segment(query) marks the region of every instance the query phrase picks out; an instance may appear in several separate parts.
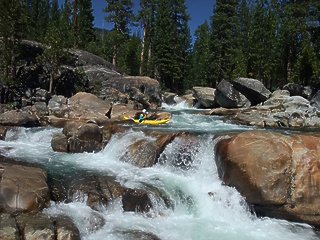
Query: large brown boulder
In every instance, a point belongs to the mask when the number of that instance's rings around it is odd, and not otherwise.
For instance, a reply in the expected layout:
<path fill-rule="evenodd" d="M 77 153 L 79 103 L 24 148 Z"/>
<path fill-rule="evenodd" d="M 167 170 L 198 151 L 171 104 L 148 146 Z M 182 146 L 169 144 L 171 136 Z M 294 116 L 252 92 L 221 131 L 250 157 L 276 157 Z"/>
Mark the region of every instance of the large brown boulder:
<path fill-rule="evenodd" d="M 47 183 L 47 172 L 39 168 L 5 163 L 0 163 L 0 211 L 7 213 L 33 212 L 37 212 L 45 207 L 48 207 L 50 203 L 50 192 Z"/>
<path fill-rule="evenodd" d="M 219 176 L 227 185 L 235 187 L 246 199 L 249 204 L 253 204 L 257 212 L 264 215 L 295 221 L 305 222 L 318 227 L 320 226 L 320 194 L 319 190 L 320 180 L 320 136 L 316 134 L 312 135 L 286 135 L 274 132 L 260 131 L 256 130 L 235 134 L 231 138 L 222 140 L 217 144 L 216 151 L 216 159 Z"/>
<path fill-rule="evenodd" d="M 63 129 L 63 133 L 58 133 L 54 134 L 51 143 L 52 148 L 54 151 L 63 152 L 77 153 L 86 152 L 93 152 L 102 150 L 105 146 L 103 134 L 103 131 L 96 123 L 90 122 L 71 121 L 66 123 Z"/>

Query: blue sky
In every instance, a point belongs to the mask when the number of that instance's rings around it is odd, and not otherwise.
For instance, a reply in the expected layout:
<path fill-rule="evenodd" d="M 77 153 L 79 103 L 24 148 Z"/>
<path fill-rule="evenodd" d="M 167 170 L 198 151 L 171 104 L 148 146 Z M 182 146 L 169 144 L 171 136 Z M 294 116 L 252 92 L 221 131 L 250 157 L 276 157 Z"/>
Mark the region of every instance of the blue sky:
<path fill-rule="evenodd" d="M 186 1 L 188 8 L 187 10 L 191 18 L 189 22 L 190 31 L 193 38 L 194 32 L 196 29 L 200 24 L 204 23 L 204 22 L 206 18 L 210 24 L 210 16 L 212 15 L 213 11 L 213 6 L 215 2 L 215 0 L 186 0 Z M 111 29 L 113 27 L 105 21 L 104 18 L 106 15 L 102 10 L 106 5 L 106 1 L 104 0 L 92 0 L 92 6 L 94 11 L 95 21 L 94 20 L 95 27 L 102 28 L 103 26 L 107 29 Z M 139 4 L 140 0 L 133 0 L 134 4 L 135 4 L 134 11 L 138 12 L 139 7 L 140 9 Z"/>

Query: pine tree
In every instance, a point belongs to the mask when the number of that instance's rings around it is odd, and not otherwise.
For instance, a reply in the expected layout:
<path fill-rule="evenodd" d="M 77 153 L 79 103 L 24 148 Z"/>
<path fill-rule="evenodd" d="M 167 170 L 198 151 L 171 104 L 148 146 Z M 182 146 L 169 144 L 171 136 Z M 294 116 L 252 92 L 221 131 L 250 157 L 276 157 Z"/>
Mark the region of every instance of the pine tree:
<path fill-rule="evenodd" d="M 48 27 L 49 15 L 50 4 L 50 0 L 26 0 L 27 9 L 26 10 L 28 27 L 27 39 L 42 42 L 45 36 Z"/>
<path fill-rule="evenodd" d="M 250 51 L 250 46 L 249 39 L 251 34 L 250 31 L 251 26 L 252 22 L 252 2 L 250 1 L 245 0 L 241 0 L 238 10 L 239 16 L 238 20 L 239 40 L 238 48 L 236 49 L 235 66 L 234 70 L 233 71 L 233 79 L 237 77 L 247 77 L 247 76 L 251 77 L 253 76 L 252 72 L 250 72 L 248 68 L 249 60 L 248 62 Z"/>
<path fill-rule="evenodd" d="M 154 28 L 156 9 L 156 0 L 140 0 L 140 5 L 141 9 L 138 14 L 138 22 L 139 20 L 143 29 L 141 53 L 140 61 L 141 63 L 140 71 L 140 75 L 151 75 L 150 69 L 152 69 L 151 65 L 152 43 L 154 32 Z"/>
<path fill-rule="evenodd" d="M 141 43 L 140 37 L 139 37 L 137 33 L 133 34 L 129 39 L 129 40 L 124 43 L 119 49 L 119 55 L 118 64 L 119 68 L 129 75 L 132 76 L 138 76 L 140 71 Z"/>
<path fill-rule="evenodd" d="M 250 46 L 249 59 L 249 72 L 253 72 L 253 77 L 262 81 L 265 86 L 270 86 L 271 78 L 273 77 L 275 57 L 276 55 L 274 45 L 275 47 L 275 39 L 276 29 L 277 25 L 275 21 L 275 15 L 273 10 L 270 6 L 269 1 L 265 0 L 257 0 L 253 14 L 253 20 L 250 31 L 250 35 L 248 41 Z"/>
<path fill-rule="evenodd" d="M 279 33 L 279 50 L 280 51 L 278 70 L 279 71 L 282 84 L 289 82 L 294 82 L 304 84 L 308 84 L 313 81 L 317 81 L 319 62 L 316 51 L 317 44 L 314 44 L 312 34 L 319 24 L 316 19 L 315 9 L 319 8 L 319 3 L 313 0 L 299 1 L 290 0 L 282 2 L 282 15 Z"/>
<path fill-rule="evenodd" d="M 194 86 L 210 86 L 211 82 L 210 81 L 210 55 L 209 51 L 210 33 L 210 28 L 208 23 L 207 20 L 195 30 L 195 40 L 193 50 L 193 76 L 194 80 L 191 84 Z"/>
<path fill-rule="evenodd" d="M 106 0 L 107 4 L 106 8 L 103 10 L 108 14 L 105 18 L 107 22 L 113 23 L 113 28 L 110 34 L 113 40 L 113 55 L 112 62 L 115 67 L 117 64 L 117 59 L 118 49 L 120 44 L 127 40 L 130 32 L 129 27 L 134 17 L 132 9 L 134 5 L 131 0 Z"/>
<path fill-rule="evenodd" d="M 72 7 L 71 3 L 67 0 L 65 0 L 64 4 L 61 8 L 61 16 L 59 25 L 60 25 L 61 32 L 65 33 L 64 34 L 63 41 L 63 47 L 66 48 L 70 48 L 72 47 L 74 42 L 73 39 L 72 23 L 70 17 L 72 13 Z"/>
<path fill-rule="evenodd" d="M 212 54 L 211 57 L 212 66 L 211 64 L 212 78 L 212 86 L 216 86 L 222 79 L 231 80 L 233 71 L 235 67 L 236 51 L 238 47 L 238 18 L 237 10 L 238 4 L 237 0 L 217 0 L 214 9 L 214 13 L 211 19 L 211 29 L 212 27 L 211 44 L 210 49 Z"/>
<path fill-rule="evenodd" d="M 95 39 L 93 24 L 94 19 L 92 5 L 91 0 L 79 0 L 78 6 L 79 10 L 78 17 L 78 26 L 79 48 L 86 48 L 90 42 L 94 41 Z"/>
<path fill-rule="evenodd" d="M 0 64 L 0 69 L 3 74 L 2 78 L 1 76 L 2 81 L 7 80 L 12 81 L 16 81 L 16 71 L 17 59 L 20 53 L 20 42 L 25 33 L 26 27 L 26 17 L 24 14 L 26 11 L 26 7 L 22 1 L 1 0 L 0 3 Z"/>
<path fill-rule="evenodd" d="M 157 9 L 155 31 L 155 35 L 153 44 L 155 47 L 154 61 L 156 70 L 155 75 L 168 90 L 181 93 L 184 87 L 183 82 L 188 73 L 187 71 L 190 66 L 189 62 L 191 41 L 190 31 L 188 27 L 189 16 L 186 12 L 186 6 L 185 1 L 176 1 L 162 0 L 159 4 Z"/>

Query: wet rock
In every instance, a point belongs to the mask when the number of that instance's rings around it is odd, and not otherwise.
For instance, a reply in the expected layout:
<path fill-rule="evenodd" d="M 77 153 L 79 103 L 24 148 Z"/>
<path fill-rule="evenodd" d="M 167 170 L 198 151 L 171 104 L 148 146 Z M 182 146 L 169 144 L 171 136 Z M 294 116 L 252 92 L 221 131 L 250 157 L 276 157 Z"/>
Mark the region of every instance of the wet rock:
<path fill-rule="evenodd" d="M 51 240 L 55 240 L 55 231 L 53 219 L 50 218 L 44 214 L 40 213 L 39 213 L 35 215 L 23 214 L 19 215 L 16 219 L 17 223 L 23 239 L 34 240 L 42 239 Z"/>
<path fill-rule="evenodd" d="M 71 219 L 65 216 L 58 216 L 55 218 L 56 238 L 58 240 L 79 240 L 81 239 L 79 230 L 78 230 L 77 226 L 73 223 Z"/>
<path fill-rule="evenodd" d="M 91 152 L 99 151 L 103 149 L 105 145 L 104 141 L 103 132 L 101 128 L 97 124 L 89 122 L 89 123 L 77 121 L 71 121 L 66 123 L 63 129 L 63 134 L 54 134 L 53 139 L 52 137 L 51 145 L 54 151 L 74 153 Z"/>
<path fill-rule="evenodd" d="M 9 214 L 2 213 L 1 215 L 0 213 L 0 239 L 3 240 L 19 240 L 19 231 L 17 227 L 16 223 L 13 217 Z"/>
<path fill-rule="evenodd" d="M 168 143 L 172 141 L 176 136 L 176 134 L 169 134 L 165 133 L 165 134 L 157 132 L 149 132 L 148 135 L 154 139 L 152 140 L 149 138 L 141 138 L 134 140 L 132 144 L 129 145 L 127 149 L 120 158 L 121 161 L 129 162 L 134 165 L 140 167 L 149 167 L 153 166 L 156 162 L 159 156 Z"/>
<path fill-rule="evenodd" d="M 147 192 L 139 190 L 133 189 L 126 189 L 123 194 L 122 197 L 122 202 L 124 211 L 141 212 L 149 212 L 149 211 L 152 206 L 152 204 Z"/>
<path fill-rule="evenodd" d="M 187 133 L 178 134 L 166 147 L 170 149 L 169 151 L 163 151 L 159 159 L 159 164 L 167 164 L 174 167 L 184 170 L 188 170 L 194 167 L 196 163 L 195 160 L 197 154 L 199 150 L 199 146 L 200 142 L 198 137 Z"/>
<path fill-rule="evenodd" d="M 134 189 L 125 187 L 120 184 L 110 177 L 102 176 L 96 174 L 94 175 L 86 175 L 83 179 L 75 180 L 70 185 L 70 189 L 68 190 L 70 199 L 68 201 L 79 201 L 84 202 L 91 208 L 96 210 L 101 209 L 101 206 L 107 206 L 113 202 L 120 199 L 121 201 L 123 210 L 125 211 L 148 212 L 152 206 L 152 203 L 149 195 L 156 199 L 160 199 L 164 202 L 168 208 L 170 204 L 169 198 L 161 190 L 155 189 L 151 187 L 146 189 Z"/>
<path fill-rule="evenodd" d="M 137 231 L 133 230 L 129 231 L 130 230 L 126 231 L 119 231 L 115 234 L 119 235 L 119 238 L 126 240 L 132 240 L 136 239 L 147 240 L 161 240 L 161 239 L 152 233 L 145 232 L 136 230 Z"/>
<path fill-rule="evenodd" d="M 303 222 L 319 227 L 320 223 L 319 199 L 320 193 L 318 190 L 320 175 L 320 168 L 318 162 L 320 155 L 320 137 L 318 134 L 306 135 L 286 135 L 274 132 L 258 131 L 249 131 L 242 133 L 236 134 L 227 139 L 221 140 L 217 145 L 216 152 L 217 156 L 216 159 L 219 176 L 225 184 L 235 187 L 245 198 L 249 204 L 253 204 L 257 212 L 260 214 L 287 220 Z"/>
<path fill-rule="evenodd" d="M 43 170 L 39 168 L 19 165 L 14 164 L 0 163 L 0 211 L 8 213 L 33 212 L 37 212 L 45 207 L 48 207 L 50 203 L 50 194 L 49 189 L 47 183 L 47 173 Z"/>
<path fill-rule="evenodd" d="M 67 136 L 61 133 L 55 133 L 52 138 L 51 142 L 51 146 L 53 150 L 53 151 L 60 152 L 69 152 L 68 149 L 68 140 Z"/>
<path fill-rule="evenodd" d="M 178 94 L 169 92 L 164 92 L 162 96 L 163 98 L 163 102 L 169 105 L 174 105 L 178 102 L 175 101 L 175 96 Z"/>
<path fill-rule="evenodd" d="M 7 127 L 6 129 L 5 127 L 0 125 L 0 140 L 5 140 L 6 135 L 7 131 Z"/>

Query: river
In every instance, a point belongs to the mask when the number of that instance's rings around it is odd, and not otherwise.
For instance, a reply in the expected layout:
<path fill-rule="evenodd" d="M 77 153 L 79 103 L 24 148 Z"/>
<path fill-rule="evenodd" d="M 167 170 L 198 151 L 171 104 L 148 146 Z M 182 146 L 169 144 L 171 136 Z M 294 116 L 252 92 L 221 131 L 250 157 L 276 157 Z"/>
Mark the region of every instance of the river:
<path fill-rule="evenodd" d="M 133 239 L 130 235 L 123 234 L 127 231 L 139 231 L 153 234 L 164 240 L 229 240 L 263 240 L 281 240 L 285 239 L 296 240 L 319 239 L 319 235 L 313 228 L 306 224 L 301 224 L 275 219 L 258 217 L 254 215 L 245 201 L 235 189 L 223 185 L 218 176 L 214 158 L 214 147 L 216 143 L 213 139 L 214 135 L 221 132 L 249 130 L 253 128 L 239 126 L 223 121 L 220 117 L 197 114 L 197 110 L 181 107 L 169 109 L 173 116 L 171 121 L 162 126 L 138 126 L 124 133 L 114 135 L 104 150 L 98 153 L 67 154 L 53 152 L 50 143 L 54 132 L 61 132 L 61 129 L 50 128 L 11 128 L 7 133 L 6 141 L 0 141 L 0 152 L 9 157 L 26 162 L 40 164 L 51 174 L 55 174 L 67 178 L 77 177 L 78 171 L 95 171 L 113 177 L 124 186 L 132 188 L 143 188 L 146 184 L 162 190 L 169 195 L 174 207 L 168 209 L 162 200 L 154 198 L 152 210 L 147 214 L 128 212 L 123 211 L 119 199 L 114 200 L 108 207 L 102 207 L 97 212 L 84 204 L 86 196 L 74 199 L 71 203 L 57 203 L 52 202 L 50 207 L 43 211 L 49 215 L 65 214 L 73 219 L 80 231 L 82 239 L 93 240 L 108 239 L 112 240 Z M 187 170 L 178 168 L 172 164 L 176 157 L 175 153 L 180 144 L 178 139 L 169 144 L 160 157 L 165 155 L 170 161 L 147 168 L 140 168 L 118 160 L 133 139 L 151 138 L 138 128 L 154 128 L 158 130 L 185 131 L 198 135 L 201 143 L 193 149 L 189 149 L 188 154 L 192 159 L 192 163 Z M 95 224 L 99 225 L 102 218 L 105 222 L 104 226 L 91 229 Z"/>

